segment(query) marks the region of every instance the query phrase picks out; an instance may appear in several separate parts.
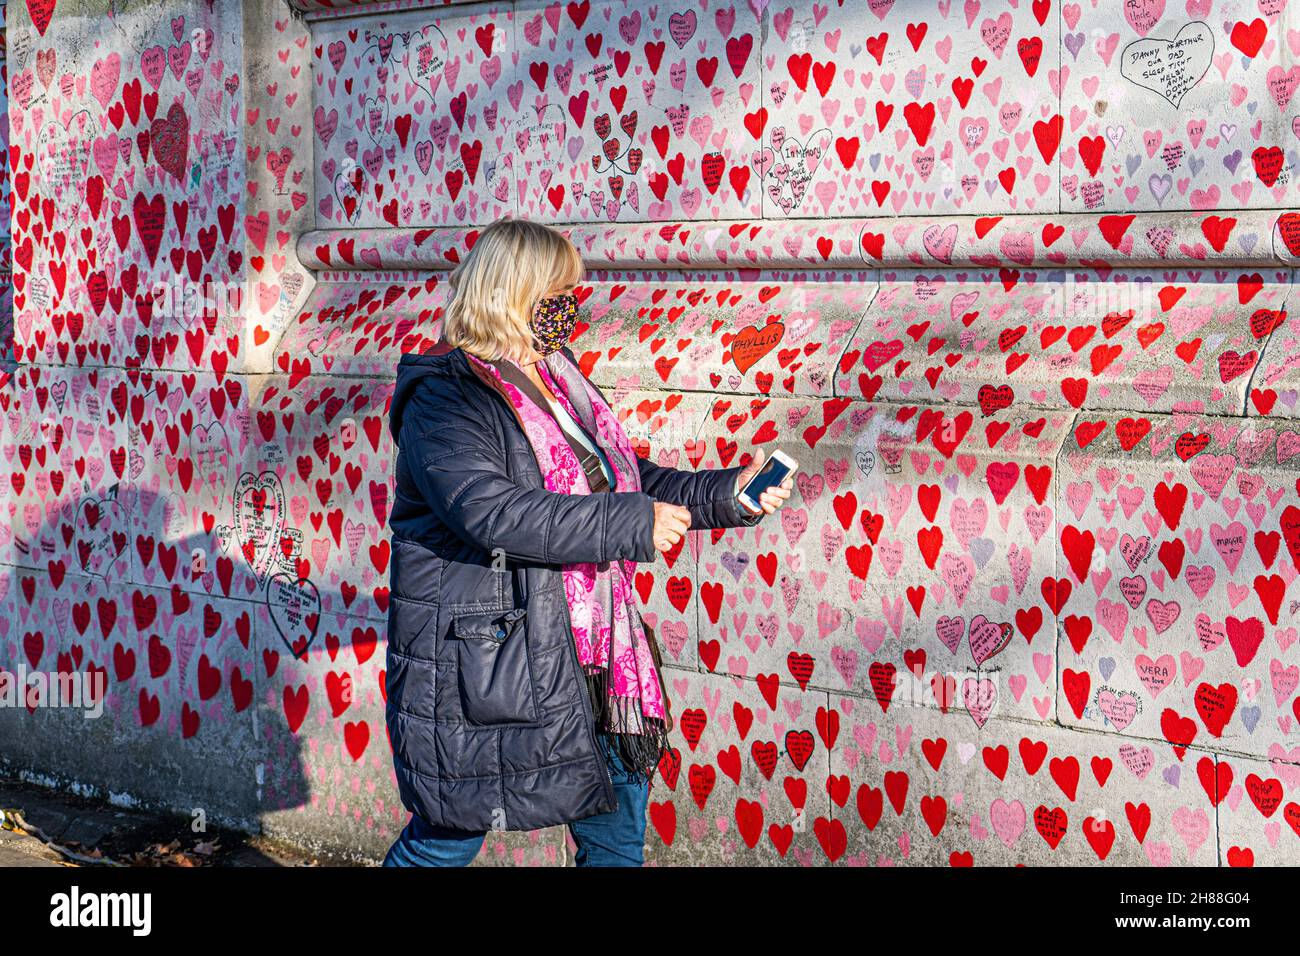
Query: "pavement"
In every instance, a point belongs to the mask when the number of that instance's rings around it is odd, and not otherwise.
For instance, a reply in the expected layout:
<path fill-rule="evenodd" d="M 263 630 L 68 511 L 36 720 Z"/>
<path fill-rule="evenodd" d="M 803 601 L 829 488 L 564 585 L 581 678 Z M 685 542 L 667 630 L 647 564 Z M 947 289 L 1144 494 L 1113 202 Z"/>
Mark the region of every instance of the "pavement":
<path fill-rule="evenodd" d="M 0 868 L 19 867 L 59 867 L 64 865 L 60 854 L 47 848 L 41 841 L 32 837 L 8 831 L 0 831 Z"/>
<path fill-rule="evenodd" d="M 208 826 L 205 832 L 194 832 L 191 818 L 168 816 L 135 809 L 123 809 L 101 801 L 0 777 L 0 808 L 6 818 L 0 822 L 0 867 L 55 867 L 108 865 L 190 867 L 216 866 L 251 867 L 330 866 L 333 862 L 261 837 Z"/>

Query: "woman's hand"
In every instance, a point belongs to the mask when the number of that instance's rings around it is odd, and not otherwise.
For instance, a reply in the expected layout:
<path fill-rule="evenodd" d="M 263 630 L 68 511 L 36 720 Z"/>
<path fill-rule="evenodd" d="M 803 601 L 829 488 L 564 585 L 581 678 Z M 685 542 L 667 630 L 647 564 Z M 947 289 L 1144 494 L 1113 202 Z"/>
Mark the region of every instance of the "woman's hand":
<path fill-rule="evenodd" d="M 781 507 L 790 496 L 793 486 L 793 475 L 787 475 L 779 486 L 770 486 L 760 494 L 759 503 L 764 513 L 771 514 Z M 753 459 L 738 475 L 734 491 L 737 495 L 760 470 L 767 457 L 766 452 L 760 448 L 755 451 Z M 741 501 L 741 507 L 753 515 L 759 513 Z"/>
<path fill-rule="evenodd" d="M 681 539 L 689 528 L 691 519 L 689 510 L 683 506 L 660 502 L 655 502 L 653 536 L 655 548 L 659 551 L 665 553 L 671 550 Z"/>

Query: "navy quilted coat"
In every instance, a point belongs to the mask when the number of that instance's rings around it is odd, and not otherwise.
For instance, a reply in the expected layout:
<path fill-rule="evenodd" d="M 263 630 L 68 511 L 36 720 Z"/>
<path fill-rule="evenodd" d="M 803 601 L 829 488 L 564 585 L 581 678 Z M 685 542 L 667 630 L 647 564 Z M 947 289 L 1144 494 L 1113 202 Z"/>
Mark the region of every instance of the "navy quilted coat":
<path fill-rule="evenodd" d="M 395 499 L 390 517 L 392 541 L 387 657 L 387 723 L 402 803 L 431 824 L 470 830 L 532 830 L 614 810 L 618 802 L 602 755 L 570 628 L 560 565 L 571 562 L 654 561 L 653 501 L 687 505 L 694 529 L 756 524 L 732 495 L 738 467 L 692 473 L 639 461 L 643 491 L 570 496 L 547 491 L 529 443 L 506 399 L 478 377 L 462 350 L 441 345 L 427 353 L 402 355 L 388 423 L 397 446 Z"/>

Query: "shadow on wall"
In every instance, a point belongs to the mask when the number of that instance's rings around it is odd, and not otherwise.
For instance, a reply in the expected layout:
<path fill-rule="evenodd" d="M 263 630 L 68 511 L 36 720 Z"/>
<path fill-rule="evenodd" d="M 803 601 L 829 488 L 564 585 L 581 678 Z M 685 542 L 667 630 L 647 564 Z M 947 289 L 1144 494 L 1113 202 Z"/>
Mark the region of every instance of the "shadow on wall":
<path fill-rule="evenodd" d="M 308 656 L 310 643 L 264 640 L 277 625 L 263 604 L 220 597 L 212 534 L 197 533 L 158 543 L 135 529 L 163 498 L 141 487 L 117 484 L 100 493 L 88 492 L 52 516 L 26 543 L 15 540 L 15 556 L 29 566 L 5 568 L 0 594 L 0 769 L 37 783 L 107 798 L 116 803 L 178 813 L 178 838 L 200 833 L 209 823 L 259 833 L 268 814 L 302 809 L 310 797 L 302 755 L 302 740 L 290 726 L 296 700 L 305 696 L 276 679 L 289 659 Z M 188 588 L 208 585 L 212 597 Z M 303 625 L 314 631 L 320 622 L 304 619 Z M 276 575 L 269 574 L 266 585 L 277 587 Z"/>
<path fill-rule="evenodd" d="M 268 386 L 213 410 L 200 383 L 173 402 L 184 376 L 122 376 L 118 370 L 58 373 L 24 366 L 1 422 L 14 476 L 11 519 L 0 532 L 0 670 L 99 676 L 107 690 L 102 715 L 87 720 L 83 707 L 0 707 L 0 766 L 43 783 L 87 791 L 347 855 L 358 862 L 377 861 L 409 818 L 397 797 L 384 717 L 384 645 L 389 545 L 385 534 L 391 449 L 384 426 L 385 390 Z M 558 836 L 540 832 L 493 837 L 483 862 L 557 861 L 561 852 Z"/>

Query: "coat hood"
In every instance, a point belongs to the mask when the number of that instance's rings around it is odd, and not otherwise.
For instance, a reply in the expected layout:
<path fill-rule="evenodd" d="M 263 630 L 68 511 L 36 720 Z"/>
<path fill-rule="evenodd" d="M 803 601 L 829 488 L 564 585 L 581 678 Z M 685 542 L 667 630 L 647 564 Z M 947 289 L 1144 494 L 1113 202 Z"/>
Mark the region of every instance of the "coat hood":
<path fill-rule="evenodd" d="M 405 353 L 401 355 L 397 371 L 396 384 L 391 403 L 389 415 L 389 430 L 395 445 L 398 441 L 405 408 L 420 383 L 428 377 L 440 377 L 449 378 L 473 373 L 461 349 L 440 343 L 432 349 L 424 353 Z"/>

